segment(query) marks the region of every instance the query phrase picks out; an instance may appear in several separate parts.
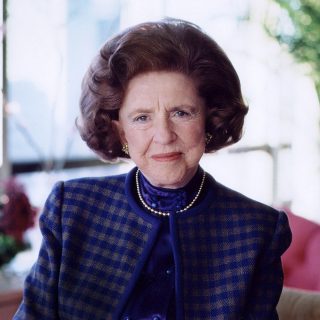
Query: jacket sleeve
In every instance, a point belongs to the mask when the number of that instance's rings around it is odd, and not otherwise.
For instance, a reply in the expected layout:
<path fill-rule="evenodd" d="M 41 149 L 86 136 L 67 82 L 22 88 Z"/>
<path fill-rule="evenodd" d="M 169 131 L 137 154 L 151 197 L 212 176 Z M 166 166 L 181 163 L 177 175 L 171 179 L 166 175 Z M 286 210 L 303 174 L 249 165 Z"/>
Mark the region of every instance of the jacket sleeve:
<path fill-rule="evenodd" d="M 23 300 L 14 317 L 13 320 L 54 319 L 59 319 L 58 312 L 58 287 L 59 269 L 61 257 L 61 206 L 63 195 L 63 183 L 59 182 L 54 187 L 46 202 L 40 218 L 40 227 L 43 238 L 38 258 L 31 270 L 25 281 L 24 287 Z"/>
<path fill-rule="evenodd" d="M 283 273 L 281 260 L 281 256 L 289 246 L 291 242 L 291 233 L 287 217 L 284 212 L 279 212 L 278 220 L 271 240 L 269 244 L 260 259 L 252 283 L 252 291 L 251 291 L 246 310 L 246 314 L 242 319 L 253 320 L 274 320 L 278 319 L 276 308 L 283 286 Z"/>

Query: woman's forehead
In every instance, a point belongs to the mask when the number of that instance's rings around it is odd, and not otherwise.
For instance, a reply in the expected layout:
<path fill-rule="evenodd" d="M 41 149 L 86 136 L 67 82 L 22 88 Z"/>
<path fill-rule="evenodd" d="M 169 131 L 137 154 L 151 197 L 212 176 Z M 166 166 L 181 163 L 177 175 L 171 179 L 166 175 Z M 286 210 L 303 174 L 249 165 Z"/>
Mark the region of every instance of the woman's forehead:
<path fill-rule="evenodd" d="M 160 103 L 172 103 L 176 105 L 191 104 L 198 104 L 200 99 L 198 95 L 197 90 L 193 81 L 190 77 L 178 72 L 172 72 L 163 71 L 159 72 L 150 72 L 141 74 L 133 78 L 129 83 L 124 97 L 123 106 L 130 105 L 130 106 L 135 105 L 138 103 L 140 108 L 150 107 L 150 104 Z"/>

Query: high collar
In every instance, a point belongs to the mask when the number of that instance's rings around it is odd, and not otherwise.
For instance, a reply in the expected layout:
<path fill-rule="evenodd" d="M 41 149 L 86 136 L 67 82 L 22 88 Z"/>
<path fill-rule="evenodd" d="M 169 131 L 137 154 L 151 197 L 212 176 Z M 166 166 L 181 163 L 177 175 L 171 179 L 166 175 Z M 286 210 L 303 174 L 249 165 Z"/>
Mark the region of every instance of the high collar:
<path fill-rule="evenodd" d="M 152 185 L 140 171 L 139 176 L 140 191 L 143 198 L 146 203 L 152 208 L 159 211 L 171 212 L 172 213 L 182 209 L 188 205 L 192 201 L 199 189 L 201 183 L 202 175 L 203 170 L 199 167 L 193 178 L 192 178 L 187 185 L 181 188 L 173 189 L 158 187 Z"/>

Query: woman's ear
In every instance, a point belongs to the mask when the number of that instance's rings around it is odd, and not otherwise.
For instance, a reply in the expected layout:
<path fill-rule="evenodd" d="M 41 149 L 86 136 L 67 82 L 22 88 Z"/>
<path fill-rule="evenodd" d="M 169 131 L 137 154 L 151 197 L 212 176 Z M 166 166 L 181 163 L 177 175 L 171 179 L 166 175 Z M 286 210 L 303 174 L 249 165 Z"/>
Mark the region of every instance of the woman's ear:
<path fill-rule="evenodd" d="M 123 129 L 122 126 L 118 120 L 112 120 L 112 124 L 116 129 L 118 133 L 119 138 L 122 145 L 126 144 L 127 142 L 126 137 L 125 139 L 125 134 Z"/>

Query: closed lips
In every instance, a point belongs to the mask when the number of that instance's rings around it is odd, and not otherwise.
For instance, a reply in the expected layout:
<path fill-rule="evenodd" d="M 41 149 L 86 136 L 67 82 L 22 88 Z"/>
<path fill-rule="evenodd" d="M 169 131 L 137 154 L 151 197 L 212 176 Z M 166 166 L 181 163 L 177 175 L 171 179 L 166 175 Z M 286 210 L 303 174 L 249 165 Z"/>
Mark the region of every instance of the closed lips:
<path fill-rule="evenodd" d="M 167 161 L 174 160 L 178 159 L 181 155 L 181 153 L 179 152 L 173 152 L 169 153 L 166 153 L 153 155 L 152 158 L 153 159 L 159 161 Z"/>

